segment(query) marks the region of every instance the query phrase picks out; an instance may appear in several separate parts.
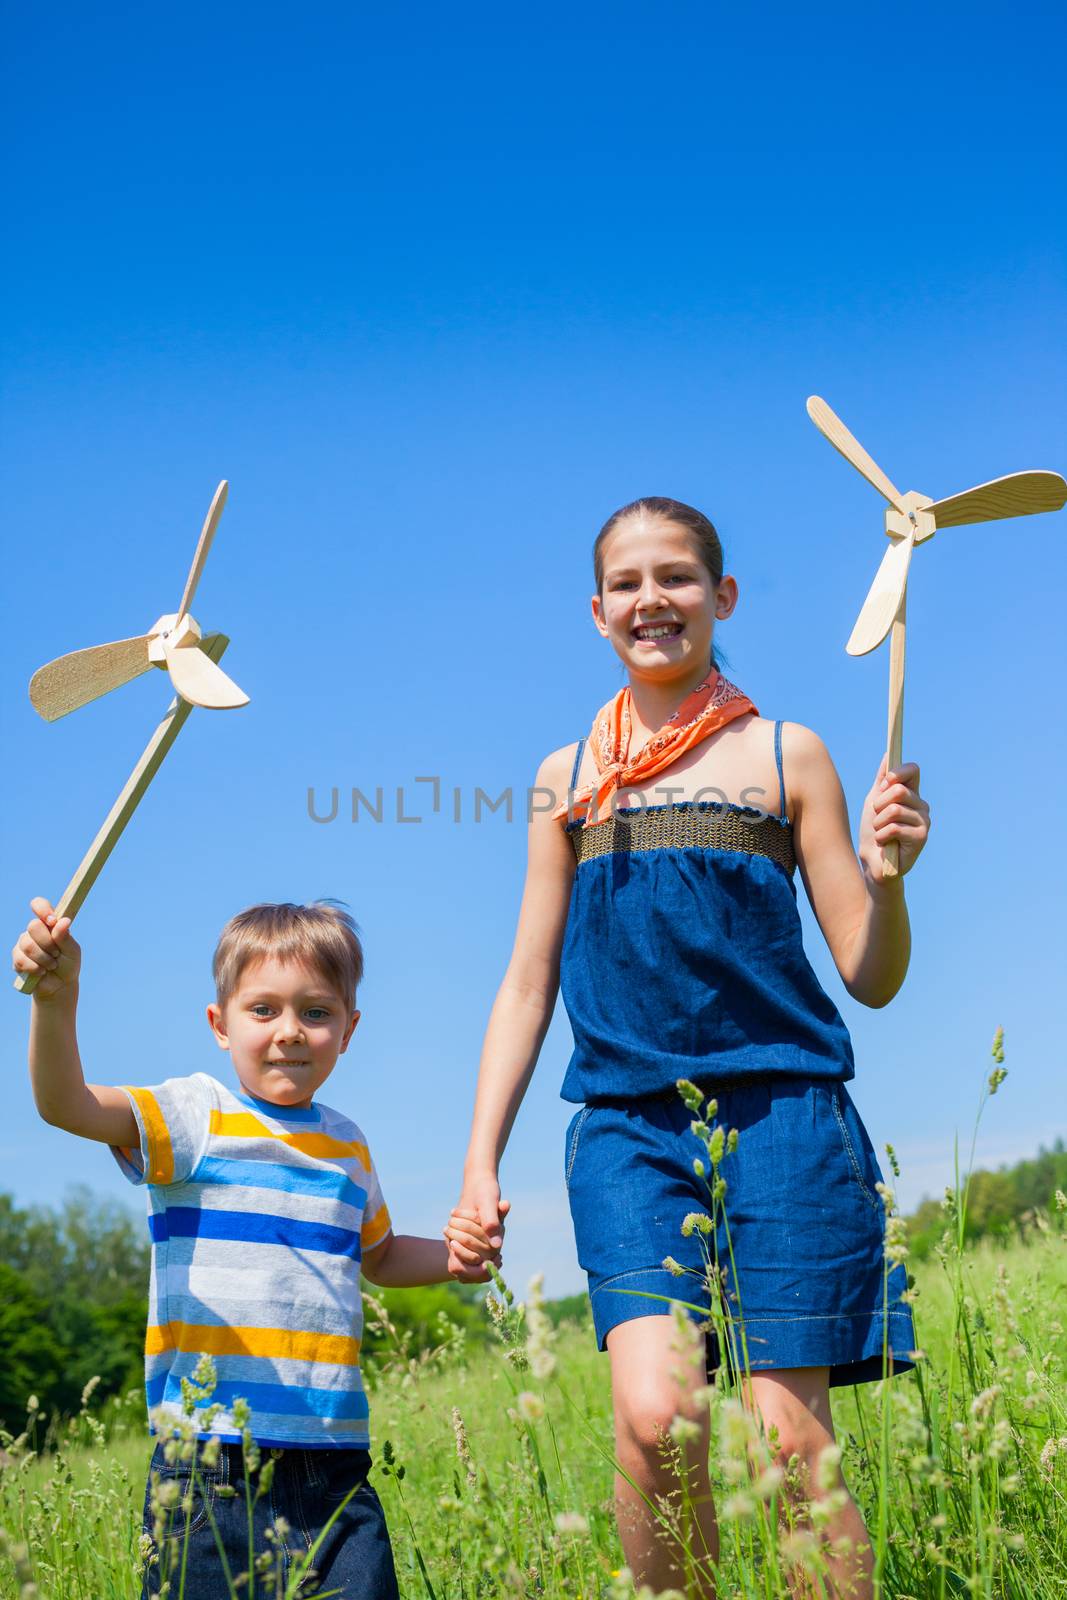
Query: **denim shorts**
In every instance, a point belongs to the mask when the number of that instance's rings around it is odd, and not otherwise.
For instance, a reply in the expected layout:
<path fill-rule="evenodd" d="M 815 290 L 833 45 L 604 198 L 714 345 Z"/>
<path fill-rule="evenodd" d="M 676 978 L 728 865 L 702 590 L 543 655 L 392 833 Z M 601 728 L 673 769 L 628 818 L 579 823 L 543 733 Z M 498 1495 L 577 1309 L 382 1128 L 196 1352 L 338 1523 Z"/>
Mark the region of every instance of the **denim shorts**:
<path fill-rule="evenodd" d="M 710 1310 L 707 1257 L 720 1268 L 720 1301 L 728 1316 L 728 1361 L 743 1359 L 751 1371 L 828 1366 L 832 1386 L 881 1378 L 885 1336 L 895 1371 L 913 1366 L 914 1336 L 910 1307 L 901 1302 L 907 1276 L 899 1263 L 886 1274 L 884 1208 L 874 1186 L 882 1179 L 869 1137 L 843 1084 L 832 1081 L 776 1077 L 703 1086 L 718 1101 L 718 1124 L 737 1131 L 737 1145 L 719 1167 L 727 1189 L 719 1206 L 712 1206 L 708 1178 L 695 1175 L 694 1160 L 708 1164 L 706 1148 L 690 1130 L 693 1115 L 676 1095 L 637 1100 L 597 1102 L 581 1107 L 567 1128 L 565 1170 L 579 1260 L 587 1275 L 598 1344 L 603 1349 L 610 1329 L 629 1319 L 668 1312 L 668 1300 L 690 1302 L 706 1320 Z M 682 1222 L 694 1212 L 715 1219 L 710 1234 Z M 680 1278 L 661 1264 L 668 1256 L 686 1270 Z M 708 1351 L 711 1365 L 719 1362 L 716 1344 Z"/>
<path fill-rule="evenodd" d="M 297 1590 L 301 1600 L 327 1592 L 341 1600 L 398 1600 L 399 1594 L 389 1537 L 380 1500 L 366 1479 L 371 1457 L 365 1449 L 290 1449 L 277 1456 L 271 1487 L 253 1507 L 253 1551 L 255 1558 L 272 1548 L 265 1531 L 281 1516 L 289 1524 L 282 1561 L 284 1590 L 295 1560 L 305 1555 L 330 1520 L 336 1514 L 312 1561 L 315 1576 Z M 230 1594 L 218 1541 L 233 1580 L 249 1569 L 249 1534 L 242 1446 L 223 1444 L 215 1468 L 197 1466 L 189 1510 L 176 1509 L 169 1517 L 161 1560 L 147 1567 L 142 1594 L 145 1600 L 157 1596 L 170 1568 L 172 1600 L 178 1600 L 182 1559 L 185 1563 L 185 1600 L 229 1600 Z M 161 1442 L 154 1451 L 144 1505 L 144 1532 L 152 1534 L 152 1474 L 177 1482 L 179 1503 L 190 1496 L 190 1464 L 166 1464 Z M 256 1580 L 255 1593 L 274 1593 L 274 1577 Z M 250 1479 L 254 1498 L 257 1478 Z"/>

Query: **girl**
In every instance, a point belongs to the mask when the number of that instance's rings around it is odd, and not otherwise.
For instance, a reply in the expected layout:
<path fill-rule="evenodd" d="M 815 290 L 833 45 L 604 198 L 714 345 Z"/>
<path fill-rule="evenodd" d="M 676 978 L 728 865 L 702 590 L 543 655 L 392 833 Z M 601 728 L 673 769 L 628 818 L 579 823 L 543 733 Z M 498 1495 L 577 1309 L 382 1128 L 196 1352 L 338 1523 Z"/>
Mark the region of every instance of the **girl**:
<path fill-rule="evenodd" d="M 649 1507 L 677 1484 L 663 1462 L 663 1435 L 679 1413 L 701 1425 L 688 1459 L 701 1541 L 712 1556 L 718 1547 L 708 1476 L 708 1414 L 695 1393 L 706 1381 L 703 1363 L 680 1362 L 667 1298 L 696 1299 L 693 1276 L 680 1286 L 663 1259 L 701 1270 L 700 1231 L 679 1232 L 685 1214 L 711 1210 L 707 1183 L 693 1172 L 703 1154 L 675 1084 L 684 1077 L 717 1099 L 720 1124 L 739 1130 L 725 1202 L 734 1270 L 724 1290 L 743 1320 L 749 1364 L 742 1395 L 775 1433 L 782 1464 L 794 1453 L 810 1471 L 833 1438 L 828 1389 L 882 1376 L 884 1339 L 896 1371 L 908 1367 L 914 1339 L 899 1266 L 884 1297 L 884 1218 L 875 1153 L 844 1086 L 855 1070 L 848 1031 L 803 954 L 793 875 L 796 865 L 847 992 L 866 1005 L 884 1007 L 903 983 L 911 949 L 902 880 L 925 844 L 930 820 L 914 764 L 879 774 L 864 804 L 856 859 L 840 780 L 819 737 L 800 725 L 769 721 L 715 668 L 714 627 L 733 613 L 739 594 L 712 524 L 697 510 L 670 499 L 636 500 L 611 516 L 595 541 L 593 622 L 624 664 L 629 684 L 596 716 L 590 736 L 547 757 L 535 781 L 562 802 L 530 823 L 528 873 L 512 957 L 488 1023 L 458 1215 L 480 1220 L 496 1248 L 509 1203 L 500 1199 L 497 1169 L 561 988 L 575 1040 L 562 1095 L 580 1106 L 566 1135 L 565 1172 L 580 1261 L 587 1272 L 598 1345 L 609 1352 L 615 1417 L 619 1535 L 635 1579 L 659 1590 L 679 1581 L 678 1557 Z M 866 1528 L 848 1496 L 825 1532 L 833 1593 L 870 1597 L 872 1564 Z M 457 1272 L 476 1258 L 454 1221 L 450 1239 Z M 898 841 L 900 876 L 884 876 L 882 849 Z M 719 1258 L 729 1258 L 719 1218 Z"/>

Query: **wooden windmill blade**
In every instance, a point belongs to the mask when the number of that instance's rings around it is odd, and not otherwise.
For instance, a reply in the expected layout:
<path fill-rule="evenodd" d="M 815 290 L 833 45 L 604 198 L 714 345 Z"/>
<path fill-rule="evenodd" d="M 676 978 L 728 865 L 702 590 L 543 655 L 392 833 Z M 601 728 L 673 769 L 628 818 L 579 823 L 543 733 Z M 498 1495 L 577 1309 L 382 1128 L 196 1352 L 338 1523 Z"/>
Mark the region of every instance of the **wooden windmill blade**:
<path fill-rule="evenodd" d="M 877 647 L 886 637 L 900 608 L 905 592 L 912 551 L 914 547 L 914 535 L 889 544 L 846 646 L 846 651 L 853 656 L 864 655 Z"/>
<path fill-rule="evenodd" d="M 216 665 L 216 660 L 199 648 L 186 646 L 170 649 L 164 646 L 165 662 L 174 686 L 183 699 L 191 704 L 212 709 L 225 709 L 236 708 L 248 703 L 249 697 Z"/>
<path fill-rule="evenodd" d="M 73 651 L 48 663 L 36 671 L 30 681 L 29 692 L 31 703 L 45 720 L 56 720 L 148 671 L 153 664 L 149 654 L 150 634 Z"/>
<path fill-rule="evenodd" d="M 906 512 L 904 498 L 827 403 L 818 396 L 810 396 L 806 404 L 809 416 L 825 437 L 867 480 L 883 497 L 902 514 Z"/>
<path fill-rule="evenodd" d="M 202 528 L 177 615 L 180 622 L 191 605 L 228 496 L 228 480 L 221 480 L 217 487 Z"/>
<path fill-rule="evenodd" d="M 1058 510 L 1067 502 L 1067 481 L 1057 473 L 1042 470 L 1009 474 L 929 505 L 926 510 L 934 516 L 938 528 L 976 523 Z"/>

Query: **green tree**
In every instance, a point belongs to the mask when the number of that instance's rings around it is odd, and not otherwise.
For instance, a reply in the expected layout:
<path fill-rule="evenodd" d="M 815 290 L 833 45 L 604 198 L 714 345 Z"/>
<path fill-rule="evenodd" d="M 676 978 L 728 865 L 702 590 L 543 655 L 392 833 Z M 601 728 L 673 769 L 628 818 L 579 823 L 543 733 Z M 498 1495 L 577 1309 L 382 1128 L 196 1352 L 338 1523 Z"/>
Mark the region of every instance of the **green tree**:
<path fill-rule="evenodd" d="M 61 1388 L 69 1350 L 58 1341 L 50 1324 L 48 1303 L 31 1290 L 20 1274 L 0 1261 L 0 1421 L 9 1432 L 17 1434 L 23 1426 L 29 1397 L 35 1394 L 46 1411 Z"/>

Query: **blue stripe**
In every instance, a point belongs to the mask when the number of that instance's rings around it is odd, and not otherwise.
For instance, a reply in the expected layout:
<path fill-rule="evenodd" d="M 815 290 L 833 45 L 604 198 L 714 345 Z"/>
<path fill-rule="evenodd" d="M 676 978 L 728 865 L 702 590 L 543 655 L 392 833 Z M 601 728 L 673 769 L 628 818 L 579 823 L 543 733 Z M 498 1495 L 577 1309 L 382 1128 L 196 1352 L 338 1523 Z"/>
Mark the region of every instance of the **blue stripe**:
<path fill-rule="evenodd" d="M 322 1120 L 321 1108 L 313 1103 L 311 1108 L 288 1108 L 260 1100 L 252 1096 L 236 1093 L 233 1097 L 246 1106 L 269 1117 L 275 1121 L 283 1123 L 319 1124 Z"/>
<path fill-rule="evenodd" d="M 341 1171 L 319 1167 L 314 1170 L 275 1162 L 239 1160 L 218 1156 L 207 1156 L 200 1161 L 191 1176 L 189 1182 L 208 1182 L 318 1196 L 343 1203 L 362 1211 L 366 1204 L 367 1193 Z"/>
<path fill-rule="evenodd" d="M 153 1214 L 149 1221 L 150 1234 L 155 1243 L 177 1238 L 200 1238 L 275 1245 L 348 1256 L 357 1261 L 361 1259 L 360 1234 L 355 1231 L 267 1214 L 213 1210 L 196 1207 L 168 1207 L 166 1213 Z"/>
<path fill-rule="evenodd" d="M 338 1433 L 335 1427 L 330 1434 L 308 1431 L 282 1438 L 255 1436 L 255 1441 L 261 1448 L 291 1450 L 295 1448 L 311 1448 L 317 1451 L 363 1449 L 369 1448 L 369 1434 L 366 1428 Z M 242 1442 L 242 1436 L 233 1431 L 215 1430 L 211 1432 L 201 1431 L 197 1434 L 198 1439 L 206 1440 L 217 1436 L 223 1443 L 237 1444 Z M 165 1424 L 162 1429 L 152 1424 L 149 1429 L 150 1434 L 157 1437 L 169 1437 Z M 175 1434 L 179 1432 L 176 1420 L 172 1427 Z"/>
<path fill-rule="evenodd" d="M 307 1387 L 294 1387 L 276 1383 L 234 1382 L 219 1381 L 205 1405 L 220 1403 L 230 1410 L 235 1399 L 244 1398 L 252 1409 L 252 1433 L 256 1436 L 255 1420 L 257 1412 L 262 1415 L 287 1415 L 361 1421 L 367 1419 L 369 1412 L 367 1396 L 362 1390 L 330 1390 Z M 170 1375 L 161 1387 L 158 1379 L 146 1384 L 149 1407 L 163 1402 L 180 1407 L 182 1402 L 180 1378 Z"/>

